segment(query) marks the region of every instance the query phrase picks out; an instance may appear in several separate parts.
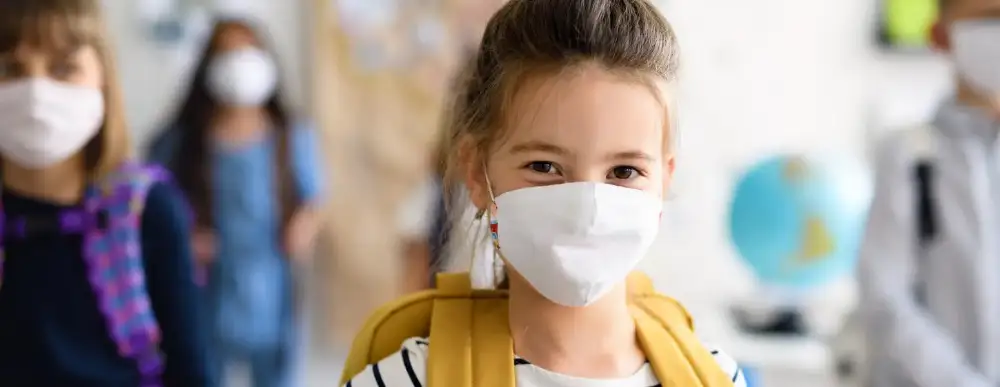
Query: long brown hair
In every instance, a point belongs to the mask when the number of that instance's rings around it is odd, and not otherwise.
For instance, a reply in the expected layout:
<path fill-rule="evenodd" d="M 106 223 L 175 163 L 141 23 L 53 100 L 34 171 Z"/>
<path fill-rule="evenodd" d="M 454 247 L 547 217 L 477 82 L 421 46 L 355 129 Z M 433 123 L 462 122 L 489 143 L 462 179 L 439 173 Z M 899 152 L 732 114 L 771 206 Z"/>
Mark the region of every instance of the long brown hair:
<path fill-rule="evenodd" d="M 67 49 L 90 46 L 98 53 L 103 69 L 103 94 L 105 106 L 104 120 L 98 134 L 83 148 L 86 172 L 90 179 L 97 179 L 116 169 L 128 158 L 130 146 L 128 130 L 125 119 L 122 93 L 118 83 L 118 76 L 100 5 L 96 0 L 0 0 L 0 55 L 11 52 L 22 44 L 53 52 L 61 52 Z"/>
<path fill-rule="evenodd" d="M 195 69 L 188 93 L 174 119 L 171 127 L 181 131 L 180 144 L 176 149 L 174 169 L 179 184 L 193 206 L 198 226 L 211 229 L 215 225 L 212 208 L 211 133 L 213 119 L 220 105 L 207 89 L 208 67 L 218 50 L 223 34 L 236 29 L 254 36 L 257 46 L 266 49 L 262 37 L 246 20 L 221 20 L 216 22 L 204 51 Z M 291 171 L 289 149 L 292 126 L 291 119 L 282 101 L 280 85 L 263 105 L 270 118 L 276 139 L 275 154 L 275 191 L 281 211 L 282 229 L 286 226 L 300 200 L 294 175 Z"/>

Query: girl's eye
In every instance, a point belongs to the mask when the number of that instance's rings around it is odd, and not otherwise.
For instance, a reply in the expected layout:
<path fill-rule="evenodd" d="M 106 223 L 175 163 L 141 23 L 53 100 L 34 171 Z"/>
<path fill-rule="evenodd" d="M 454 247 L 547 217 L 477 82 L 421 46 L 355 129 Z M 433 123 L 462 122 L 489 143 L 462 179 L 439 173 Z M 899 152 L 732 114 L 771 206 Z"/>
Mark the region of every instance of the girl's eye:
<path fill-rule="evenodd" d="M 619 166 L 612 169 L 609 177 L 620 180 L 627 180 L 636 177 L 639 173 L 637 169 L 633 167 L 627 166 Z"/>
<path fill-rule="evenodd" d="M 557 172 L 555 166 L 550 162 L 545 162 L 538 161 L 529 163 L 526 167 L 530 169 L 535 172 L 547 174 L 553 173 Z"/>
<path fill-rule="evenodd" d="M 50 70 L 50 75 L 54 78 L 62 80 L 69 78 L 76 74 L 77 70 L 76 64 L 69 60 L 64 60 L 53 64 L 52 68 Z"/>

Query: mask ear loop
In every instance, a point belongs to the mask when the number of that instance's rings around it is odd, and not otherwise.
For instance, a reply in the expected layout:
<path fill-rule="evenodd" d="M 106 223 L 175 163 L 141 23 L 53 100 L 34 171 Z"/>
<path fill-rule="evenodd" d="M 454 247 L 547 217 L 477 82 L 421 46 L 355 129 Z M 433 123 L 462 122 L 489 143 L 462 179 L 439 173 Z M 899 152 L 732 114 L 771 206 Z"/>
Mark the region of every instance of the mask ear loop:
<path fill-rule="evenodd" d="M 472 218 L 471 237 L 469 241 L 470 276 L 473 288 L 478 289 L 493 289 L 496 282 L 491 260 L 493 254 L 488 249 L 493 247 L 486 243 L 488 239 L 486 222 L 488 222 L 485 210 L 477 210 Z"/>
<path fill-rule="evenodd" d="M 498 228 L 496 217 L 492 210 L 496 207 L 496 197 L 493 193 L 493 184 L 490 180 L 490 176 L 485 172 L 487 164 L 483 163 L 483 173 L 486 180 L 486 190 L 490 196 L 490 207 L 478 209 L 474 223 L 485 223 L 486 229 L 477 224 L 476 230 L 477 236 L 473 242 L 472 255 L 473 285 L 488 286 L 494 290 L 504 281 L 505 274 L 503 261 L 500 257 L 500 238 L 497 232 Z M 478 243 L 482 240 L 477 233 L 487 231 L 491 245 L 482 246 Z M 479 250 L 483 248 L 487 251 Z"/>
<path fill-rule="evenodd" d="M 499 243 L 498 228 L 498 222 L 494 210 L 498 210 L 495 196 L 492 188 L 492 184 L 490 180 L 484 163 L 484 174 L 488 192 L 490 197 L 490 208 L 485 211 L 489 214 L 489 230 L 492 242 L 492 254 L 488 254 L 492 259 L 492 264 L 494 283 L 493 283 L 495 289 L 505 280 L 506 274 L 504 266 L 504 262 L 501 258 L 502 254 Z"/>

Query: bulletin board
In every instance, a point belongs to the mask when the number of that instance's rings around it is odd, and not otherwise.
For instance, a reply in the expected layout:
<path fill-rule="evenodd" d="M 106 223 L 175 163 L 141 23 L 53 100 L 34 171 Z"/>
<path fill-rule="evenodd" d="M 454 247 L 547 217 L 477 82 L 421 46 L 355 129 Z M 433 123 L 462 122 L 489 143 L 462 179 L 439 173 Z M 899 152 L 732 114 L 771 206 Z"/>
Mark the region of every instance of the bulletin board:
<path fill-rule="evenodd" d="M 924 51 L 930 49 L 930 38 L 931 30 L 938 17 L 939 10 L 938 6 L 939 0 L 879 0 L 877 23 L 877 41 L 881 48 L 890 51 Z"/>
<path fill-rule="evenodd" d="M 323 149 L 330 172 L 329 181 L 333 191 L 325 214 L 329 227 L 321 241 L 321 256 L 331 258 L 320 267 L 328 285 L 325 311 L 333 334 L 330 339 L 341 343 L 358 329 L 364 317 L 377 306 L 399 296 L 400 272 L 402 255 L 401 238 L 395 227 L 398 211 L 411 193 L 431 176 L 432 153 L 442 125 L 441 121 L 450 85 L 470 41 L 478 42 L 478 35 L 500 0 L 312 0 L 315 4 L 311 29 L 313 53 L 310 85 L 314 115 L 323 134 Z"/>

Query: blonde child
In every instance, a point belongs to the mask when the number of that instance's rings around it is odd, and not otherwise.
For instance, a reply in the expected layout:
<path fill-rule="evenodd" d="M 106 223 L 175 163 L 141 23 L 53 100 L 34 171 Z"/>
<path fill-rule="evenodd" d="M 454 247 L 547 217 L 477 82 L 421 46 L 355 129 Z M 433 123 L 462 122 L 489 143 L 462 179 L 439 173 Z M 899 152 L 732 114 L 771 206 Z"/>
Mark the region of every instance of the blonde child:
<path fill-rule="evenodd" d="M 112 58 L 97 0 L 0 0 L 0 178 L 3 187 L 0 225 L 0 384 L 14 386 L 77 386 L 110 387 L 160 386 L 195 387 L 208 385 L 205 368 L 206 345 L 198 325 L 198 305 L 190 243 L 190 221 L 182 195 L 169 184 L 166 172 L 129 162 L 127 130 Z"/>
<path fill-rule="evenodd" d="M 488 24 L 469 77 L 461 90 L 452 120 L 453 142 L 447 178 L 464 183 L 473 204 L 487 217 L 501 269 L 492 282 L 509 290 L 496 294 L 507 298 L 505 312 L 472 315 L 473 327 L 501 314 L 512 342 L 514 375 L 517 386 L 649 387 L 656 385 L 679 385 L 672 375 L 655 372 L 651 354 L 661 343 L 640 343 L 638 323 L 630 304 L 626 278 L 649 249 L 658 232 L 664 194 L 669 188 L 674 167 L 670 99 L 678 65 L 678 49 L 671 27 L 648 0 L 512 0 L 496 13 Z M 432 324 L 430 337 L 407 339 L 400 351 L 366 368 L 345 384 L 356 387 L 424 386 L 434 382 L 427 366 L 449 364 L 452 368 L 496 366 L 488 356 L 469 364 L 461 362 L 462 354 L 434 358 L 435 332 Z M 716 360 L 692 367 L 706 386 L 746 384 L 735 362 L 723 353 L 694 344 L 692 356 Z M 495 348 L 472 348 L 473 355 Z M 462 343 L 458 335 L 446 344 Z M 693 369 L 684 363 L 675 369 Z"/>

